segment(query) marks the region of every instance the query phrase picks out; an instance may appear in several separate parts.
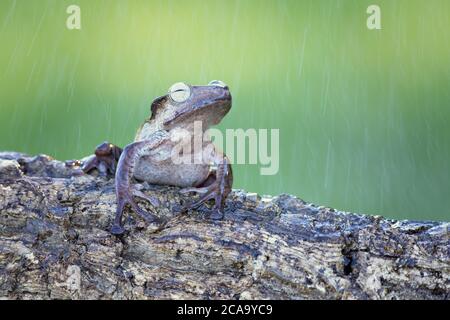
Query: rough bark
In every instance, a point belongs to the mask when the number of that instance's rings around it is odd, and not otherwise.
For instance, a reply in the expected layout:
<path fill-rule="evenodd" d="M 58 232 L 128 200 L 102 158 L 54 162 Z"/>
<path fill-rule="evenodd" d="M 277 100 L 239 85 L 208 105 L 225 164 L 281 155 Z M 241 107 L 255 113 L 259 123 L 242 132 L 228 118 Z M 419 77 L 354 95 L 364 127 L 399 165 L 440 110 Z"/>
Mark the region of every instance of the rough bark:
<path fill-rule="evenodd" d="M 254 299 L 449 299 L 450 285 L 449 223 L 396 221 L 380 217 L 342 212 L 310 204 L 292 196 L 262 197 L 235 189 L 227 199 L 225 220 L 211 221 L 205 218 L 209 208 L 204 205 L 197 211 L 179 213 L 182 203 L 192 200 L 186 195 L 180 195 L 177 188 L 141 185 L 144 192 L 158 197 L 161 203 L 158 209 L 140 201 L 141 206 L 156 213 L 166 221 L 164 226 L 147 225 L 127 208 L 126 234 L 119 238 L 108 233 L 115 209 L 114 179 L 77 174 L 75 169 L 47 156 L 30 157 L 20 153 L 0 152 L 0 297 L 10 299 Z"/>

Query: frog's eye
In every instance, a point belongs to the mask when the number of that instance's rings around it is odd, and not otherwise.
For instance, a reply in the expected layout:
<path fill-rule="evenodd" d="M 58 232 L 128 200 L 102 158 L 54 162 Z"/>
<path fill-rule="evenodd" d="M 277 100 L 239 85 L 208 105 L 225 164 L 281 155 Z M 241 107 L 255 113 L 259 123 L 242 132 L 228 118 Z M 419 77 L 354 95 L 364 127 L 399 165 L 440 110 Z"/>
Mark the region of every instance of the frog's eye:
<path fill-rule="evenodd" d="M 190 96 L 191 95 L 191 91 L 190 87 L 186 84 L 181 82 L 173 84 L 170 88 L 168 93 L 171 99 L 176 102 L 183 102 L 187 100 Z"/>
<path fill-rule="evenodd" d="M 218 86 L 224 88 L 228 86 L 223 82 L 219 80 L 215 80 L 211 81 L 208 85 L 214 86 Z"/>

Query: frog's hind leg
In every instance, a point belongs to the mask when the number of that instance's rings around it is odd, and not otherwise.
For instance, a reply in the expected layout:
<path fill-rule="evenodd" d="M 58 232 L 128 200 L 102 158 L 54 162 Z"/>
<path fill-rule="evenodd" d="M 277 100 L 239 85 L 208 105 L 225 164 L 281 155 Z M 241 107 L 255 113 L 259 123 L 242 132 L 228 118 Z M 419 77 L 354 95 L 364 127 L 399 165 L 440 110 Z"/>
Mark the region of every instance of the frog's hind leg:
<path fill-rule="evenodd" d="M 82 166 L 82 170 L 86 173 L 88 173 L 94 169 L 98 169 L 100 176 L 105 176 L 109 174 L 114 175 L 116 170 L 116 166 L 122 152 L 121 148 L 110 143 L 106 141 L 96 147 L 95 155 L 85 162 Z"/>
<path fill-rule="evenodd" d="M 210 190 L 206 187 L 191 187 L 189 188 L 184 188 L 180 190 L 180 193 L 184 194 L 192 192 L 200 194 L 204 194 L 208 192 Z"/>
<path fill-rule="evenodd" d="M 179 191 L 180 193 L 184 194 L 192 192 L 200 194 L 204 194 L 208 192 L 209 190 L 208 186 L 212 185 L 217 179 L 216 174 L 216 170 L 211 170 L 206 179 L 197 186 L 195 187 L 190 187 L 184 188 Z"/>
<path fill-rule="evenodd" d="M 192 209 L 196 208 L 208 200 L 214 199 L 215 203 L 210 218 L 214 220 L 218 220 L 223 219 L 225 202 L 227 196 L 231 191 L 233 178 L 231 166 L 227 157 L 221 154 L 219 154 L 216 159 L 217 168 L 215 173 L 215 179 L 210 179 L 211 176 L 214 177 L 214 175 L 210 175 L 202 185 L 204 186 L 197 188 L 190 188 L 182 189 L 181 192 L 184 193 L 193 192 L 201 194 L 200 199 L 186 206 L 187 209 Z"/>

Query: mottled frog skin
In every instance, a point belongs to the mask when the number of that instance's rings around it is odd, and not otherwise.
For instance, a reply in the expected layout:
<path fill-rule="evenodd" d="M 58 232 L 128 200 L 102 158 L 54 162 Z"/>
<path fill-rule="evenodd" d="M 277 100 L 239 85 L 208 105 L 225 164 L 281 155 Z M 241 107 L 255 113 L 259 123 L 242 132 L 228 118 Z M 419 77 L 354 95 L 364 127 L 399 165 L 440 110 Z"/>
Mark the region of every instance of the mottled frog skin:
<path fill-rule="evenodd" d="M 210 218 L 215 219 L 222 219 L 225 200 L 232 187 L 232 171 L 228 158 L 214 146 L 204 133 L 213 125 L 218 124 L 231 108 L 232 100 L 228 86 L 217 80 L 202 86 L 195 86 L 177 82 L 169 89 L 169 93 L 154 100 L 151 106 L 151 115 L 138 130 L 134 142 L 122 149 L 106 141 L 97 147 L 94 155 L 83 164 L 83 171 L 87 173 L 96 168 L 101 175 L 115 174 L 117 205 L 116 216 L 111 230 L 113 234 L 123 234 L 122 217 L 124 208 L 128 203 L 133 210 L 150 223 L 157 221 L 156 216 L 140 208 L 134 200 L 135 196 L 145 199 L 155 206 L 159 205 L 158 201 L 133 187 L 132 178 L 154 184 L 184 187 L 180 192 L 187 193 L 193 192 L 201 194 L 200 199 L 188 205 L 186 209 L 194 208 L 211 199 L 216 200 Z M 173 160 L 173 155 L 180 155 L 196 162 L 181 163 Z M 194 148 L 195 134 L 201 143 L 200 148 Z"/>

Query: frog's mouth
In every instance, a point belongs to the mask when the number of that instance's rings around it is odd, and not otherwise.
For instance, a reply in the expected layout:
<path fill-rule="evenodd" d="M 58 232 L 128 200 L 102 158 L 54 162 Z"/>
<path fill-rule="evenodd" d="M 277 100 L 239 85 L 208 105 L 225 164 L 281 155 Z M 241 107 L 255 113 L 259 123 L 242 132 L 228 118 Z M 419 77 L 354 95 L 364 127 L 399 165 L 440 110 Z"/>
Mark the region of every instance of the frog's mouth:
<path fill-rule="evenodd" d="M 218 124 L 231 108 L 231 96 L 221 99 L 217 99 L 212 102 L 204 102 L 198 105 L 192 106 L 188 106 L 181 108 L 174 113 L 171 117 L 164 122 L 164 126 L 166 129 L 170 129 L 176 126 L 188 126 L 192 124 L 196 121 L 201 121 L 206 129 L 210 126 Z"/>

